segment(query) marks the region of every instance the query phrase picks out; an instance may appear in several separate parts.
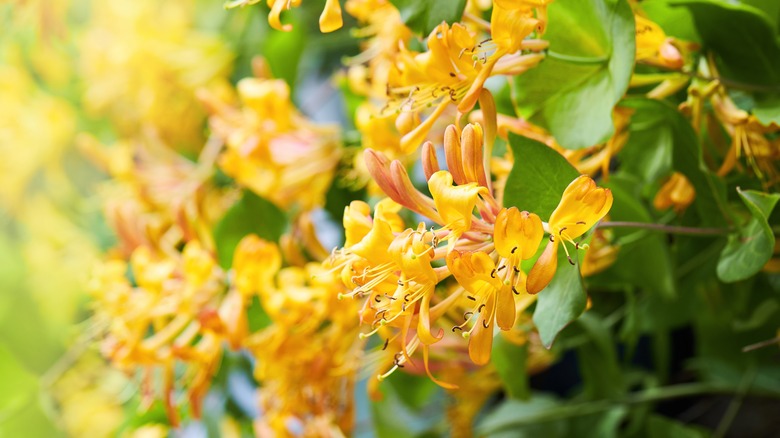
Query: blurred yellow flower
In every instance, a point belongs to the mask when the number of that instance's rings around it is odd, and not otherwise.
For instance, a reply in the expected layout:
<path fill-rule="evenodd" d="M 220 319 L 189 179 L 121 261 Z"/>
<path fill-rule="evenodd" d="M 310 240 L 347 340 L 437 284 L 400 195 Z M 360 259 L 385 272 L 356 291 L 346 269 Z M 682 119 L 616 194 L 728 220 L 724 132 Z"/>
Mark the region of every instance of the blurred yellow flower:
<path fill-rule="evenodd" d="M 227 146 L 218 160 L 222 169 L 241 184 L 286 209 L 296 205 L 306 210 L 323 205 L 325 194 L 333 178 L 335 168 L 341 157 L 339 132 L 336 126 L 315 124 L 304 118 L 292 105 L 288 86 L 281 80 L 245 78 L 236 85 L 242 106 L 220 100 L 213 92 L 201 91 L 200 96 L 211 114 L 210 121 L 213 135 Z"/>

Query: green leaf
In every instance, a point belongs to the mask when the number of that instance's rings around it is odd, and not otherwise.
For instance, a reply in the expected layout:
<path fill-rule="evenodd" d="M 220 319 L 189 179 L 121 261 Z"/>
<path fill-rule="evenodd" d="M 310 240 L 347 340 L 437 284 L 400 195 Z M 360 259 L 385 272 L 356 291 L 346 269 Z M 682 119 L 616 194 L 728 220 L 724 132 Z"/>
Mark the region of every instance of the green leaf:
<path fill-rule="evenodd" d="M 414 0 L 391 0 L 391 3 L 399 10 L 403 22 L 413 31 L 426 37 L 433 29 L 444 21 L 450 24 L 461 21 L 465 7 L 466 0 L 428 0 L 424 1 Z"/>
<path fill-rule="evenodd" d="M 676 0 L 672 4 L 686 7 L 693 14 L 694 22 L 706 48 L 712 49 L 719 56 L 719 69 L 721 76 L 753 85 L 766 85 L 776 87 L 780 86 L 780 48 L 775 29 L 777 17 L 772 20 L 761 10 L 750 6 L 711 0 Z"/>
<path fill-rule="evenodd" d="M 547 58 L 537 67 L 515 78 L 516 100 L 518 113 L 550 131 L 562 146 L 573 149 L 586 147 L 606 141 L 613 134 L 612 112 L 615 105 L 626 92 L 634 66 L 635 50 L 635 28 L 632 10 L 625 0 L 559 0 L 549 4 L 549 25 L 544 37 L 550 44 Z"/>
<path fill-rule="evenodd" d="M 272 203 L 260 197 L 248 190 L 244 190 L 241 200 L 231 207 L 215 227 L 214 234 L 219 264 L 225 269 L 229 269 L 232 264 L 233 254 L 236 247 L 242 238 L 250 234 L 255 234 L 264 239 L 271 241 L 277 241 L 284 231 L 286 226 L 286 215 Z"/>
<path fill-rule="evenodd" d="M 533 316 L 533 320 L 538 329 L 541 341 L 546 348 L 550 348 L 558 334 L 569 324 L 580 316 L 585 309 L 587 298 L 578 266 L 572 266 L 568 261 L 563 248 L 559 248 L 558 255 L 558 266 L 555 275 L 549 285 L 538 294 L 537 303 Z M 580 263 L 584 252 L 580 252 Z"/>
<path fill-rule="evenodd" d="M 667 298 L 676 296 L 672 263 L 664 234 L 632 229 L 621 229 L 617 228 L 612 230 L 617 242 L 621 243 L 616 262 L 602 277 L 608 277 L 610 281 L 640 287 L 652 293 L 657 293 Z M 614 201 L 610 214 L 611 220 L 646 223 L 651 223 L 655 220 L 641 202 L 636 184 L 621 175 L 614 175 L 609 182 L 601 184 L 611 189 Z"/>
<path fill-rule="evenodd" d="M 665 170 L 675 170 L 684 174 L 694 187 L 697 195 L 693 205 L 703 226 L 723 226 L 726 222 L 724 216 L 729 208 L 725 204 L 725 188 L 723 182 L 709 171 L 703 161 L 699 140 L 690 123 L 675 108 L 664 102 L 652 99 L 636 97 L 623 100 L 620 105 L 635 110 L 631 120 L 629 140 L 620 155 L 626 171 L 647 177 L 656 176 Z M 652 156 L 664 161 L 663 154 L 671 154 L 671 169 L 668 169 L 668 162 L 656 163 L 656 169 L 652 172 L 642 171 L 642 161 Z M 650 152 L 642 152 L 646 148 L 657 148 L 662 151 Z M 671 151 L 668 147 L 671 140 Z"/>
<path fill-rule="evenodd" d="M 686 425 L 678 421 L 655 414 L 652 414 L 647 423 L 647 436 L 650 438 L 703 438 L 709 435 L 699 429 Z"/>
<path fill-rule="evenodd" d="M 575 417 L 570 420 L 569 436 L 579 437 L 588 436 L 604 438 L 611 438 L 621 436 L 625 436 L 619 433 L 624 419 L 628 413 L 628 408 L 624 406 L 617 406 L 602 413 L 581 416 Z"/>
<path fill-rule="evenodd" d="M 603 410 L 595 409 L 593 413 L 585 413 L 578 409 L 560 402 L 550 395 L 537 393 L 528 401 L 507 400 L 492 412 L 485 416 L 484 420 L 479 424 L 476 431 L 478 436 L 485 436 L 505 438 L 534 438 L 543 437 L 548 438 L 589 436 L 609 438 L 617 436 L 622 421 L 629 410 L 623 406 L 617 406 Z"/>
<path fill-rule="evenodd" d="M 780 94 L 761 94 L 755 96 L 755 105 L 752 110 L 753 115 L 763 124 L 766 125 L 775 124 L 780 125 Z"/>
<path fill-rule="evenodd" d="M 297 20 L 290 20 L 294 28 L 288 32 L 271 31 L 263 40 L 261 51 L 274 77 L 285 80 L 292 92 L 295 86 L 301 57 L 306 46 L 307 33 L 305 32 L 306 26 Z M 295 14 L 288 14 L 287 17 L 295 17 Z"/>
<path fill-rule="evenodd" d="M 546 145 L 530 139 L 510 134 L 510 143 L 516 162 L 507 180 L 504 201 L 505 206 L 515 206 L 520 209 L 538 214 L 543 220 L 547 220 L 560 201 L 562 194 L 566 188 L 579 174 L 564 157 Z M 561 248 L 559 252 L 558 269 L 552 281 L 539 295 L 533 318 L 539 330 L 543 344 L 549 348 L 557 335 L 562 329 L 581 314 L 585 307 L 586 299 L 578 267 L 570 266 L 565 253 Z"/>
<path fill-rule="evenodd" d="M 768 222 L 768 218 L 780 197 L 778 193 L 770 194 L 749 190 L 742 191 L 737 187 L 737 192 L 751 213 L 752 217 L 747 224 L 740 229 L 738 233 L 731 234 L 727 245 L 722 252 L 717 268 L 718 277 L 723 281 L 728 283 L 746 279 L 752 276 L 760 270 L 772 256 L 775 243 L 775 237 Z"/>
<path fill-rule="evenodd" d="M 560 154 L 546 145 L 528 138 L 510 134 L 509 139 L 515 160 L 515 164 L 507 179 L 504 197 L 504 203 L 506 207 L 515 206 L 520 209 L 535 213 L 540 216 L 542 220 L 548 220 L 552 212 L 557 206 L 565 189 L 573 180 L 579 176 L 579 172 Z"/>
<path fill-rule="evenodd" d="M 523 345 L 517 345 L 510 342 L 503 336 L 499 334 L 495 337 L 492 352 L 492 362 L 508 394 L 511 398 L 525 400 L 530 397 L 530 390 L 528 384 L 528 377 L 526 365 L 528 354 L 528 347 L 527 343 Z"/>
<path fill-rule="evenodd" d="M 617 397 L 625 393 L 625 387 L 615 348 L 615 343 L 608 328 L 603 321 L 593 314 L 589 312 L 582 315 L 578 320 L 578 324 L 588 335 L 591 341 L 578 347 L 577 353 L 585 394 L 592 399 Z"/>
<path fill-rule="evenodd" d="M 567 422 L 559 421 L 538 422 L 537 418 L 547 414 L 550 410 L 554 410 L 560 406 L 558 402 L 552 395 L 542 394 L 535 394 L 527 403 L 515 400 L 509 400 L 503 403 L 496 409 L 485 417 L 483 421 L 477 427 L 477 436 L 494 436 L 498 432 L 511 430 L 512 434 L 506 436 L 511 436 L 519 438 L 546 437 L 566 437 Z"/>
<path fill-rule="evenodd" d="M 641 10 L 646 13 L 649 18 L 660 26 L 667 35 L 686 41 L 699 43 L 700 39 L 696 31 L 691 13 L 686 8 L 674 7 L 670 5 L 670 0 L 646 0 L 642 2 Z"/>

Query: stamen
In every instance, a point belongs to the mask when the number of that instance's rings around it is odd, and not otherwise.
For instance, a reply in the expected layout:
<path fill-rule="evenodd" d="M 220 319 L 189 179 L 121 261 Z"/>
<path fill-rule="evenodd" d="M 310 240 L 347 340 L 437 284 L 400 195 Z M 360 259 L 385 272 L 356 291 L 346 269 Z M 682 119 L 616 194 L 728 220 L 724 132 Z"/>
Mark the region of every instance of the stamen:
<path fill-rule="evenodd" d="M 517 246 L 516 246 L 512 248 L 511 253 L 512 254 L 514 254 L 518 248 Z"/>
<path fill-rule="evenodd" d="M 478 312 L 481 313 L 484 308 L 487 305 L 484 303 L 480 305 L 478 309 Z"/>
<path fill-rule="evenodd" d="M 380 381 L 382 381 L 391 375 L 398 367 L 399 366 L 394 366 L 394 367 L 390 369 L 390 370 L 383 374 L 377 375 L 377 379 Z"/>
<path fill-rule="evenodd" d="M 474 313 L 470 311 L 468 311 L 463 314 L 464 320 L 469 320 L 470 318 Z"/>
<path fill-rule="evenodd" d="M 500 266 L 497 270 L 497 272 L 499 272 L 507 267 L 506 265 L 504 265 Z"/>
<path fill-rule="evenodd" d="M 470 295 L 467 296 L 467 297 L 469 300 L 476 301 L 476 298 Z"/>
<path fill-rule="evenodd" d="M 519 292 L 514 285 L 513 285 L 511 289 L 512 289 L 512 291 L 515 295 L 519 295 L 520 294 Z"/>
<path fill-rule="evenodd" d="M 491 273 L 491 278 L 496 278 L 497 269 L 493 269 Z"/>
<path fill-rule="evenodd" d="M 459 326 L 454 326 L 453 325 L 452 330 L 453 334 L 456 330 L 462 331 L 463 329 Z"/>
<path fill-rule="evenodd" d="M 389 344 L 390 339 L 388 338 L 387 338 L 384 343 L 384 345 L 382 349 L 383 351 L 386 350 Z"/>
<path fill-rule="evenodd" d="M 489 326 L 490 324 L 486 321 L 488 320 L 483 319 L 482 323 L 484 328 L 486 329 L 490 327 Z"/>

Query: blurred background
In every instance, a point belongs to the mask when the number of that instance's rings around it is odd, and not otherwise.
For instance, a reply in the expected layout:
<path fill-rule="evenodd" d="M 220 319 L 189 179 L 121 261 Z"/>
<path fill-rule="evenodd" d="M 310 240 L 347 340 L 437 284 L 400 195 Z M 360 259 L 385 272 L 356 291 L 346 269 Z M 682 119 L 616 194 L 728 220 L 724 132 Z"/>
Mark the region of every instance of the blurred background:
<path fill-rule="evenodd" d="M 94 265 L 117 241 L 103 218 L 102 208 L 108 174 L 123 166 L 119 145 L 144 133 L 153 135 L 185 156 L 195 157 L 206 141 L 206 112 L 195 96 L 200 87 L 225 87 L 251 73 L 251 59 L 260 52 L 271 61 L 273 73 L 289 82 L 301 109 L 314 119 L 339 120 L 342 106 L 326 79 L 340 63 L 341 55 L 357 51 L 357 42 L 344 30 L 323 36 L 315 27 L 296 25 L 291 33 L 271 32 L 263 8 L 250 8 L 227 11 L 219 1 L 203 0 L 53 0 L 2 0 L 0 8 L 0 288 L 0 436 L 106 436 L 130 427 L 137 414 L 136 388 L 126 376 L 107 367 L 93 342 L 97 330 L 89 309 L 88 281 Z M 320 5 L 293 10 L 287 17 L 294 22 L 316 23 Z M 153 409 L 149 415 L 165 420 L 165 414 Z"/>

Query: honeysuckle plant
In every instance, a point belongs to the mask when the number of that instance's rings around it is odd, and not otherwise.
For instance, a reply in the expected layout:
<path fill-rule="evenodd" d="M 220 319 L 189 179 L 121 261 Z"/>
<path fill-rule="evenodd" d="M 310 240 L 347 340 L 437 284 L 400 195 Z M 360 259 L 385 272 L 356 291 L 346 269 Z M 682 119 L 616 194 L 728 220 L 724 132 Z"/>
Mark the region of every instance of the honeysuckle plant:
<path fill-rule="evenodd" d="M 165 436 L 177 435 L 331 437 L 354 436 L 770 436 L 777 398 L 780 291 L 778 162 L 780 158 L 780 10 L 771 2 L 740 0 L 266 0 L 60 0 L 53 2 L 9 0 L 0 4 L 0 143 L 4 158 L 1 175 L 0 277 L 11 293 L 0 297 L 0 388 L 0 436 Z"/>

